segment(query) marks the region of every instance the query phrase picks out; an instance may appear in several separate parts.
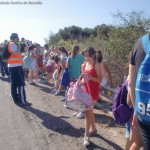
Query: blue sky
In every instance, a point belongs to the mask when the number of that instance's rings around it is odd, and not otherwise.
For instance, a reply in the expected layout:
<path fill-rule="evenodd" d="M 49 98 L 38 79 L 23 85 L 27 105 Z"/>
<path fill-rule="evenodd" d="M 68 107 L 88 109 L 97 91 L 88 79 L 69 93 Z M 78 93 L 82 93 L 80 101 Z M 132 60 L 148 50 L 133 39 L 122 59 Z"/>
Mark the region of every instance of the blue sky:
<path fill-rule="evenodd" d="M 83 28 L 87 27 L 92 28 L 103 23 L 108 24 L 112 24 L 114 19 L 111 14 L 119 10 L 124 13 L 127 13 L 133 10 L 141 11 L 141 10 L 145 12 L 145 17 L 150 17 L 150 1 L 148 0 L 92 0 L 39 0 L 44 4 L 40 5 L 0 5 L 0 43 L 5 39 L 9 39 L 10 33 L 14 32 L 18 33 L 20 38 L 25 36 L 25 38 L 41 44 L 41 45 L 45 44 L 43 39 L 48 37 L 50 31 L 54 33 L 58 32 L 58 30 L 68 26 L 75 25 Z M 18 0 L 19 2 L 24 2 L 24 1 L 28 2 L 29 0 Z M 0 0 L 3 1 L 8 1 L 6 0 Z M 37 1 L 35 0 L 30 0 L 32 1 Z M 17 1 L 13 0 L 11 1 Z"/>

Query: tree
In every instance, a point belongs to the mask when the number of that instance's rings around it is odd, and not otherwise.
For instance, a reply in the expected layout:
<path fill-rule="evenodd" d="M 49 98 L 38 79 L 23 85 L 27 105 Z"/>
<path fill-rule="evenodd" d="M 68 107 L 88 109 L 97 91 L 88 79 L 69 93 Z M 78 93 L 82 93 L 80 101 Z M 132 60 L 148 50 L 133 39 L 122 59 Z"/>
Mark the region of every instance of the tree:
<path fill-rule="evenodd" d="M 150 19 L 147 19 L 143 17 L 143 13 L 141 12 L 137 12 L 133 11 L 133 12 L 125 14 L 120 13 L 122 12 L 116 12 L 118 13 L 114 15 L 114 17 L 117 21 L 117 23 L 109 32 L 109 38 L 107 41 L 106 46 L 105 44 L 107 54 L 109 57 L 110 64 L 114 75 L 115 81 L 120 82 L 122 82 L 124 75 L 127 75 L 128 73 L 128 69 L 125 67 L 128 62 L 129 54 L 131 51 L 135 42 L 139 37 L 148 32 L 150 23 Z M 119 21 L 119 25 L 118 23 Z"/>
<path fill-rule="evenodd" d="M 117 13 L 113 14 L 114 19 L 116 23 L 111 25 L 108 25 L 104 24 L 98 25 L 94 28 L 86 28 L 82 29 L 81 27 L 75 26 L 65 27 L 64 29 L 60 29 L 58 33 L 50 35 L 48 41 L 49 44 L 67 46 L 67 49 L 70 49 L 73 45 L 77 44 L 80 45 L 81 49 L 91 46 L 95 48 L 97 50 L 101 48 L 105 59 L 107 59 L 109 64 L 110 64 L 113 75 L 114 80 L 116 84 L 117 85 L 122 82 L 124 75 L 128 75 L 128 69 L 125 67 L 128 62 L 129 54 L 136 40 L 141 36 L 146 33 L 150 30 L 150 19 L 144 17 L 144 13 L 143 12 L 133 11 L 129 13 L 125 14 L 122 14 L 124 13 L 118 11 Z"/>

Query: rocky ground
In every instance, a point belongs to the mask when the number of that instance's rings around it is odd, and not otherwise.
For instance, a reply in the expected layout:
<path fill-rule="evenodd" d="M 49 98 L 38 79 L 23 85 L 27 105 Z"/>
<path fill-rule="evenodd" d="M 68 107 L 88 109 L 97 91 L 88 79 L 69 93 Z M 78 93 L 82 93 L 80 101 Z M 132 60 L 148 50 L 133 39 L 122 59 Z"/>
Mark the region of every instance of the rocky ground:
<path fill-rule="evenodd" d="M 1 128 L 0 135 L 0 144 L 1 150 L 86 150 L 84 149 L 93 150 L 119 150 L 124 149 L 125 145 L 125 137 L 124 139 L 125 130 L 123 126 L 119 126 L 115 124 L 111 116 L 111 101 L 106 99 L 102 102 L 98 103 L 98 107 L 94 109 L 95 116 L 98 133 L 96 137 L 90 137 L 91 143 L 89 146 L 85 147 L 82 145 L 84 132 L 84 119 L 78 119 L 72 116 L 73 111 L 69 109 L 64 109 L 62 100 L 60 101 L 61 96 L 55 96 L 51 94 L 49 88 L 52 86 L 50 85 L 39 83 L 35 86 L 31 85 L 26 81 L 26 88 L 27 100 L 33 104 L 31 107 L 19 107 L 14 104 L 11 99 L 10 94 L 10 85 L 7 78 L 0 78 L 0 110 L 1 114 L 0 121 L 1 122 L 0 127 Z"/>

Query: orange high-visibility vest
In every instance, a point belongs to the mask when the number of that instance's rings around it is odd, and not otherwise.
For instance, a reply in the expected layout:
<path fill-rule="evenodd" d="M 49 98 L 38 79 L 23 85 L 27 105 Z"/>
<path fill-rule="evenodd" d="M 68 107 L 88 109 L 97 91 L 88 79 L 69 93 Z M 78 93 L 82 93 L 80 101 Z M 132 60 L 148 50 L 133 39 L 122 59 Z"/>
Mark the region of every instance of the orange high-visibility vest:
<path fill-rule="evenodd" d="M 10 64 L 21 64 L 22 66 L 22 57 L 21 53 L 17 54 L 12 54 L 11 55 L 8 60 L 7 63 Z M 8 45 L 8 51 L 11 53 L 12 51 L 10 47 L 10 42 Z"/>

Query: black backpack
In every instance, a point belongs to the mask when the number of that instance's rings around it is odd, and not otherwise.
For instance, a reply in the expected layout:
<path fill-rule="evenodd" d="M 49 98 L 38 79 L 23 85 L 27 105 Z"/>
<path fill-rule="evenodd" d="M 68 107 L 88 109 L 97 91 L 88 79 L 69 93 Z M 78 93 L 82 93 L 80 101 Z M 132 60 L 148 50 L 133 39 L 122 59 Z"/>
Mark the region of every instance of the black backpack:
<path fill-rule="evenodd" d="M 10 58 L 9 57 L 11 56 L 11 54 L 8 49 L 8 46 L 9 42 L 3 46 L 2 53 L 2 59 L 6 60 Z"/>

